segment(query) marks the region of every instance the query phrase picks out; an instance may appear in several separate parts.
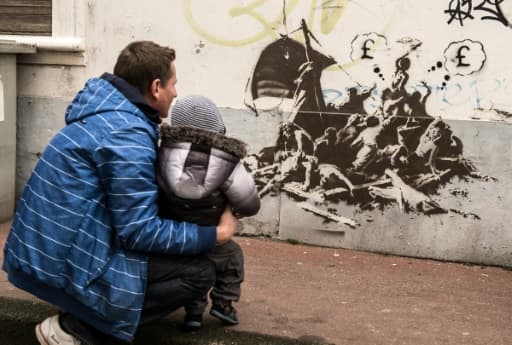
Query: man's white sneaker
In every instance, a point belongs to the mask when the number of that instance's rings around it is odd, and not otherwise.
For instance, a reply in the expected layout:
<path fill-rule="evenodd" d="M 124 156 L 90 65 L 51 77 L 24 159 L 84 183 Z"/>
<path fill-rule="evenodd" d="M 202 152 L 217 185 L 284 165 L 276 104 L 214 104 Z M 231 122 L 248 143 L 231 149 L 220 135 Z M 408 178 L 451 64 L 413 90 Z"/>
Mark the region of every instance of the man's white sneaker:
<path fill-rule="evenodd" d="M 46 319 L 40 323 L 36 325 L 35 330 L 36 335 L 37 339 L 41 345 L 80 345 L 79 341 L 71 335 L 67 333 L 60 327 L 59 320 L 59 315 L 55 315 Z"/>

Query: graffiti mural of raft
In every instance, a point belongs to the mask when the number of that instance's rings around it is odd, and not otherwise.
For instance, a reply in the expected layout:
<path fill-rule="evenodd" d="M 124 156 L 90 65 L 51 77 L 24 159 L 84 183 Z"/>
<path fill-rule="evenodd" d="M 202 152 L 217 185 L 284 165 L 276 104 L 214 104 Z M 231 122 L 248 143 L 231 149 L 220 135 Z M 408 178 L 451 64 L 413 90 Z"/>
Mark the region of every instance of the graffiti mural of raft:
<path fill-rule="evenodd" d="M 247 105 L 257 113 L 256 100 L 262 97 L 271 97 L 292 100 L 292 109 L 280 126 L 277 143 L 247 157 L 245 162 L 255 179 L 262 197 L 283 192 L 296 199 L 302 209 L 315 214 L 329 221 L 356 227 L 357 221 L 338 214 L 331 204 L 341 202 L 357 206 L 361 211 L 397 207 L 402 211 L 426 215 L 451 212 L 479 219 L 478 215 L 467 213 L 463 210 L 447 208 L 430 197 L 453 178 L 490 180 L 491 177 L 481 175 L 473 162 L 465 158 L 463 144 L 443 119 L 428 114 L 425 105 L 432 91 L 424 81 L 421 88 L 411 92 L 406 88 L 411 64 L 410 56 L 422 43 L 412 40 L 406 52 L 395 61 L 394 72 L 388 86 L 379 95 L 379 105 L 371 113 L 365 110 L 364 103 L 373 93 L 376 86 L 348 88 L 348 101 L 341 104 L 325 103 L 320 81 L 323 69 L 337 64 L 336 60 L 313 48 L 313 44 L 319 44 L 303 20 L 300 29 L 304 37 L 304 44 L 286 35 L 268 45 L 262 52 L 247 85 Z"/>

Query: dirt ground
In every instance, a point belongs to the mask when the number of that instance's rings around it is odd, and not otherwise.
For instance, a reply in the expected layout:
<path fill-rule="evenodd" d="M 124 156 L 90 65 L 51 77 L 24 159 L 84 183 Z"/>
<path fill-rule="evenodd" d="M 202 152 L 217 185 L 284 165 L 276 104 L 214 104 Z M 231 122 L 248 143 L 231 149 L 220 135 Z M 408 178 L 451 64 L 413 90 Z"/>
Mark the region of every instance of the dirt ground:
<path fill-rule="evenodd" d="M 381 344 L 508 345 L 512 344 L 512 272 L 499 268 L 448 263 L 333 249 L 296 245 L 272 241 L 240 238 L 240 242 L 246 252 L 247 281 L 244 287 L 245 294 L 240 304 L 242 320 L 252 319 L 240 325 L 240 329 L 254 331 L 265 328 L 266 333 L 299 337 L 317 336 L 336 344 Z"/>
<path fill-rule="evenodd" d="M 237 305 L 241 321 L 240 325 L 229 328 L 229 332 L 255 333 L 294 339 L 298 342 L 362 345 L 396 345 L 400 344 L 423 345 L 512 345 L 512 271 L 496 267 L 488 267 L 382 255 L 355 251 L 299 245 L 262 238 L 238 237 L 238 241 L 244 249 L 246 263 L 246 279 L 243 285 L 242 299 Z M 11 287 L 2 271 L 0 275 L 0 290 L 4 297 L 31 299 L 28 295 Z M 207 315 L 204 324 L 205 332 L 220 328 L 220 323 Z M 184 313 L 180 311 L 171 316 L 168 321 L 180 324 Z M 3 247 L 6 230 L 5 224 L 0 230 L 0 238 Z"/>

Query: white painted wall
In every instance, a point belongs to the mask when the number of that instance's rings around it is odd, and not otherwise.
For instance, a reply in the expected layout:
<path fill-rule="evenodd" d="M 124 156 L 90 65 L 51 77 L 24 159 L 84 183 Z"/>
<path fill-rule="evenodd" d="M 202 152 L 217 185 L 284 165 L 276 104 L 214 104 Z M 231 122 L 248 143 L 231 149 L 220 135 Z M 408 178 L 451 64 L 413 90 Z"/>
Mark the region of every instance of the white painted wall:
<path fill-rule="evenodd" d="M 306 20 L 312 32 L 323 45 L 323 51 L 334 57 L 343 69 L 333 67 L 324 73 L 323 87 L 335 90 L 327 95 L 331 99 L 342 99 L 344 89 L 358 83 L 364 86 L 384 84 L 373 71 L 374 65 L 378 65 L 388 80 L 393 72 L 395 59 L 405 51 L 408 45 L 398 42 L 410 39 L 423 42 L 415 54 L 411 55 L 410 86 L 424 81 L 434 88 L 434 95 L 428 102 L 430 113 L 453 119 L 489 118 L 493 112 L 483 113 L 476 108 L 512 110 L 508 96 L 512 71 L 506 49 L 511 33 L 510 27 L 498 21 L 483 18 L 492 14 L 476 7 L 482 2 L 490 10 L 498 10 L 492 1 L 472 0 L 471 19 L 449 21 L 451 17 L 447 11 L 460 1 L 435 0 L 431 1 L 400 0 L 322 1 L 287 1 L 286 28 L 283 24 L 283 0 L 257 1 L 208 1 L 194 0 L 172 1 L 154 1 L 155 6 L 141 6 L 139 1 L 114 0 L 110 1 L 88 0 L 88 58 L 87 75 L 96 75 L 112 67 L 117 52 L 133 39 L 149 39 L 175 47 L 178 53 L 179 90 L 182 94 L 195 93 L 208 94 L 222 106 L 244 109 L 243 97 L 246 81 L 261 50 L 279 35 L 298 28 L 302 17 Z M 456 54 L 451 50 L 446 51 L 451 44 L 466 40 L 481 42 L 487 59 L 482 69 L 468 76 L 454 75 L 476 70 L 481 58 L 470 56 L 478 54 L 475 48 L 470 51 L 463 50 L 463 63 L 471 62 L 474 66 L 463 68 L 438 69 L 432 72 L 427 71 L 440 60 L 448 66 Z M 373 60 L 360 60 L 362 39 L 366 33 L 370 39 L 378 34 L 385 38 L 386 44 L 371 45 Z M 506 18 L 512 18 L 512 2 L 504 1 L 498 5 Z M 441 89 L 445 74 L 451 77 L 445 88 Z M 467 10 L 467 5 L 461 5 L 463 10 Z"/>
<path fill-rule="evenodd" d="M 512 232 L 507 225 L 512 220 L 507 212 L 512 200 L 502 191 L 510 187 L 510 149 L 505 139 L 511 135 L 510 118 L 505 115 L 512 112 L 511 90 L 512 74 L 508 44 L 512 36 L 511 26 L 484 16 L 493 16 L 492 11 L 501 10 L 505 18 L 512 21 L 512 1 L 497 1 L 337 0 L 268 0 L 264 1 L 236 0 L 156 0 L 145 3 L 135 0 L 54 0 L 54 41 L 34 40 L 40 47 L 37 56 L 20 58 L 18 69 L 18 145 L 17 190 L 19 194 L 40 151 L 55 132 L 62 126 L 64 108 L 87 79 L 112 70 L 117 54 L 125 45 L 134 40 L 152 40 L 177 49 L 178 94 L 200 93 L 214 99 L 223 109 L 231 133 L 247 140 L 254 151 L 275 143 L 281 114 L 269 111 L 257 118 L 244 104 L 246 83 L 262 50 L 282 33 L 301 40 L 300 34 L 294 33 L 303 18 L 322 46 L 316 48 L 338 60 L 338 66 L 323 71 L 322 83 L 327 101 L 343 102 L 348 87 L 359 85 L 366 88 L 376 84 L 373 102 L 389 83 L 395 71 L 395 60 L 416 42 L 422 43 L 411 55 L 408 86 L 420 89 L 423 81 L 434 90 L 426 105 L 430 114 L 461 123 L 453 126 L 468 145 L 466 153 L 490 173 L 497 172 L 501 180 L 495 184 L 473 186 L 471 196 L 462 203 L 484 213 L 480 222 L 470 222 L 451 216 L 435 218 L 397 216 L 391 211 L 380 216 L 354 215 L 365 227 L 359 231 L 336 233 L 337 229 L 317 230 L 323 225 L 283 198 L 277 197 L 264 201 L 263 211 L 259 216 L 244 222 L 244 232 L 276 235 L 281 226 L 281 238 L 293 238 L 312 243 L 406 255 L 512 266 Z M 472 4 L 471 18 L 451 20 L 450 12 L 458 2 L 464 12 Z M 365 39 L 374 39 L 367 53 L 374 59 L 362 59 Z M 486 189 L 485 198 L 491 198 L 487 213 L 485 203 L 478 199 L 480 189 Z M 476 119 L 497 121 L 498 131 Z M 481 64 L 480 46 L 485 52 L 485 63 Z M 463 48 L 457 59 L 457 51 L 464 44 L 471 49 Z M 471 66 L 454 66 L 458 61 Z M 376 66 L 381 70 L 382 78 L 375 71 Z M 286 3 L 286 20 L 282 15 Z M 366 107 L 374 106 L 371 99 Z M 477 149 L 488 144 L 488 149 Z"/>
<path fill-rule="evenodd" d="M 118 52 L 132 40 L 147 39 L 175 47 L 178 53 L 179 90 L 181 94 L 204 93 L 215 99 L 221 106 L 244 109 L 244 92 L 247 79 L 262 49 L 280 35 L 297 29 L 302 18 L 306 20 L 311 30 L 322 44 L 322 50 L 337 59 L 340 67 L 324 71 L 322 82 L 328 100 L 340 101 L 346 88 L 355 85 L 370 86 L 384 84 L 372 70 L 377 64 L 385 77 L 390 78 L 394 70 L 393 62 L 409 45 L 398 42 L 411 39 L 423 42 L 412 56 L 409 87 L 424 81 L 434 88 L 434 95 L 428 102 L 430 113 L 453 119 L 489 118 L 493 112 L 481 112 L 488 109 L 512 110 L 508 97 L 512 73 L 506 48 L 511 34 L 510 27 L 498 21 L 482 18 L 494 15 L 476 7 L 481 3 L 489 10 L 496 10 L 498 5 L 505 18 L 512 18 L 512 3 L 504 1 L 497 5 L 481 0 L 472 0 L 472 19 L 454 20 L 449 24 L 450 16 L 447 11 L 461 1 L 368 0 L 354 1 L 286 0 L 249 1 L 229 0 L 212 2 L 196 0 L 154 0 L 151 6 L 143 6 L 136 0 L 55 0 L 54 5 L 54 39 L 56 48 L 51 54 L 58 58 L 47 59 L 49 53 L 39 52 L 39 62 L 45 66 L 57 64 L 85 66 L 85 75 L 78 71 L 76 85 L 64 89 L 59 81 L 62 77 L 59 68 L 54 67 L 44 72 L 41 80 L 58 80 L 44 88 L 37 84 L 36 77 L 28 78 L 34 71 L 22 72 L 21 93 L 57 95 L 69 96 L 87 78 L 111 70 Z M 470 40 L 481 43 L 487 58 L 482 68 L 470 75 L 460 76 L 455 73 L 465 73 L 476 68 L 427 71 L 439 61 L 448 62 L 454 58 L 453 51 L 447 50 L 450 44 Z M 86 48 L 85 57 L 81 59 L 71 54 L 55 53 L 58 45 L 66 38 L 82 39 L 84 43 L 75 43 Z M 361 59 L 361 45 L 365 38 L 375 38 L 377 34 L 384 38 L 375 45 L 370 44 L 372 60 Z M 283 25 L 283 3 L 287 4 L 286 26 Z M 464 62 L 471 62 L 471 52 L 464 51 Z M 445 74 L 451 77 L 445 88 L 441 89 Z M 47 51 L 51 45 L 41 43 L 40 47 Z M 291 37 L 300 38 L 298 33 Z"/>

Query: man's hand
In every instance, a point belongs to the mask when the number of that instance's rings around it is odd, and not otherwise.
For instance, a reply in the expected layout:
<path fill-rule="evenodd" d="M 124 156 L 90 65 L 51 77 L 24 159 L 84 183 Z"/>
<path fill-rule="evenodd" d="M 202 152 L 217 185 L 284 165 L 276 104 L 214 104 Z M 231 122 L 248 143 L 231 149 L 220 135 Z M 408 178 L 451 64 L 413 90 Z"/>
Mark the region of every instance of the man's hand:
<path fill-rule="evenodd" d="M 228 205 L 223 213 L 217 226 L 217 230 L 216 245 L 218 246 L 223 244 L 232 239 L 236 230 L 237 225 L 238 221 L 231 211 L 231 207 Z"/>

